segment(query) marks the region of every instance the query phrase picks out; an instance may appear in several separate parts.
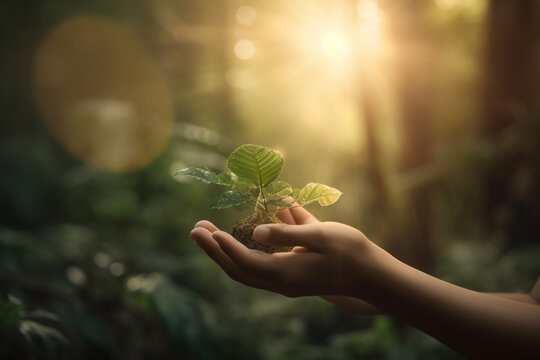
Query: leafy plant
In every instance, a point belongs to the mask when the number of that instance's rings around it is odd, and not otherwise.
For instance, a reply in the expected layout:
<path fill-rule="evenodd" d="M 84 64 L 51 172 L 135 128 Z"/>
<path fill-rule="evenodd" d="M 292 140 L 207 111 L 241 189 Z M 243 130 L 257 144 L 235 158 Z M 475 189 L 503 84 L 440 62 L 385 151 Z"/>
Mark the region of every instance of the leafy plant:
<path fill-rule="evenodd" d="M 213 201 L 211 208 L 220 209 L 227 208 L 249 203 L 253 205 L 256 213 L 272 214 L 281 208 L 294 206 L 289 202 L 283 201 L 287 197 L 292 197 L 299 206 L 303 206 L 315 202 L 327 207 L 337 201 L 342 193 L 336 189 L 320 183 L 309 183 L 302 188 L 293 188 L 287 182 L 277 179 L 284 165 L 284 159 L 279 153 L 271 149 L 256 145 L 247 144 L 239 147 L 232 152 L 228 158 L 227 166 L 232 172 L 224 172 L 217 174 L 208 168 L 184 168 L 176 172 L 176 175 L 190 176 L 205 183 L 212 183 L 224 186 L 228 189 Z"/>
<path fill-rule="evenodd" d="M 268 148 L 251 144 L 245 144 L 234 150 L 230 155 L 227 162 L 227 167 L 232 171 L 224 172 L 218 174 L 207 168 L 184 168 L 176 172 L 176 175 L 188 176 L 206 183 L 213 183 L 228 188 L 212 202 L 211 208 L 221 209 L 249 204 L 253 207 L 254 211 L 253 215 L 238 222 L 233 229 L 232 234 L 238 239 L 249 246 L 270 252 L 269 248 L 253 241 L 252 236 L 253 229 L 261 223 L 280 222 L 273 214 L 280 209 L 295 206 L 302 206 L 316 202 L 323 206 L 328 206 L 337 201 L 342 193 L 336 189 L 320 183 L 309 183 L 301 188 L 293 188 L 289 183 L 277 179 L 284 165 L 284 158 L 277 152 Z M 285 201 L 289 196 L 293 201 Z"/>

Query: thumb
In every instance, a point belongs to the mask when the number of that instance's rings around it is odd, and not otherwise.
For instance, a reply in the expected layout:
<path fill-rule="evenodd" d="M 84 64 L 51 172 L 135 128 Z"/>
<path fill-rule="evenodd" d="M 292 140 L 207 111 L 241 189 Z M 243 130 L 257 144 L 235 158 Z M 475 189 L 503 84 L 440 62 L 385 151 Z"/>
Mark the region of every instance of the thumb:
<path fill-rule="evenodd" d="M 265 244 L 275 246 L 302 246 L 310 250 L 318 252 L 322 251 L 324 245 L 323 236 L 320 227 L 320 223 L 314 223 L 310 224 L 300 225 L 276 224 L 266 224 L 257 226 L 254 231 L 253 235 L 256 241 Z"/>

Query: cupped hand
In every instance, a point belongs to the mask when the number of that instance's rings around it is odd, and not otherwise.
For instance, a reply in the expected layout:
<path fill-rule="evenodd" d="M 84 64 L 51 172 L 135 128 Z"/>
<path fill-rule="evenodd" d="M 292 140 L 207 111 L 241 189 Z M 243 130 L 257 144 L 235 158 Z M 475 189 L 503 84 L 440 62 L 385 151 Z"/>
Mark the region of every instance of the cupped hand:
<path fill-rule="evenodd" d="M 225 232 L 220 230 L 210 222 L 205 220 L 198 222 L 190 235 L 194 240 L 232 279 L 253 287 L 273 291 L 292 297 L 310 295 L 354 295 L 359 287 L 363 286 L 369 255 L 375 246 L 358 230 L 344 224 L 332 222 L 320 222 L 306 210 L 300 207 L 294 207 L 280 211 L 277 215 L 286 224 L 267 224 L 258 226 L 254 232 L 254 239 L 264 244 L 276 246 L 294 246 L 293 251 L 280 253 L 269 254 L 256 250 L 249 249 Z"/>

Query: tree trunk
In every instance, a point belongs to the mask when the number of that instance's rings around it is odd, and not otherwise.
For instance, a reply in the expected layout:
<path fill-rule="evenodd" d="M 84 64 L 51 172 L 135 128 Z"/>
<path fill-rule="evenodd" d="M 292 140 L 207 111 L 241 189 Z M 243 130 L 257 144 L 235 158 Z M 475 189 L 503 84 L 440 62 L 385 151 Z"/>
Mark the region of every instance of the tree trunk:
<path fill-rule="evenodd" d="M 421 1 L 410 1 L 407 7 L 403 7 L 398 16 L 394 16 L 391 30 L 393 43 L 399 45 L 394 59 L 396 87 L 401 116 L 400 133 L 401 137 L 400 172 L 406 174 L 420 169 L 429 164 L 432 150 L 432 134 L 430 124 L 430 112 L 431 72 L 429 60 L 432 55 L 432 49 L 430 45 L 429 30 L 423 20 L 425 3 Z M 405 204 L 400 217 L 403 221 L 398 232 L 394 236 L 393 243 L 390 250 L 404 261 L 417 268 L 428 271 L 434 262 L 434 255 L 433 236 L 431 230 L 431 223 L 433 219 L 431 213 L 429 184 L 420 184 L 405 193 Z"/>
<path fill-rule="evenodd" d="M 535 95 L 534 60 L 536 1 L 532 0 L 509 1 L 503 0 L 492 0 L 489 4 L 487 19 L 487 43 L 485 67 L 484 100 L 480 130 L 481 136 L 493 145 L 495 155 L 484 175 L 484 217 L 486 228 L 507 231 L 512 227 L 519 227 L 512 218 L 516 210 L 516 196 L 512 189 L 520 170 L 523 166 L 524 154 L 518 150 L 520 140 L 525 136 L 530 123 L 539 120 L 534 118 Z M 523 223 L 524 218 L 520 215 L 518 222 Z M 526 217 L 530 212 L 526 211 L 522 214 Z M 527 241 L 521 237 L 521 241 Z"/>

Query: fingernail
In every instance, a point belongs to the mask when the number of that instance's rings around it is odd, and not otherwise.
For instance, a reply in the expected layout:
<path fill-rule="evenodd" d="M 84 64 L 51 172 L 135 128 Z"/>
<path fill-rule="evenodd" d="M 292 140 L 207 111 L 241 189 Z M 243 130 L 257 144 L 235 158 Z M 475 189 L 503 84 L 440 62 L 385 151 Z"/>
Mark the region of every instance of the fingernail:
<path fill-rule="evenodd" d="M 265 241 L 270 237 L 270 233 L 271 231 L 269 227 L 265 226 L 257 226 L 255 229 L 253 234 L 255 238 L 259 241 Z"/>

